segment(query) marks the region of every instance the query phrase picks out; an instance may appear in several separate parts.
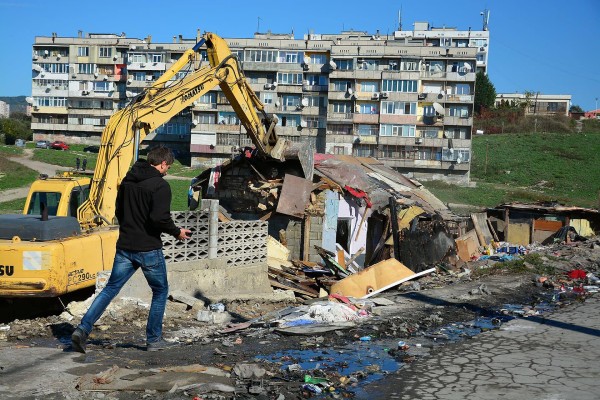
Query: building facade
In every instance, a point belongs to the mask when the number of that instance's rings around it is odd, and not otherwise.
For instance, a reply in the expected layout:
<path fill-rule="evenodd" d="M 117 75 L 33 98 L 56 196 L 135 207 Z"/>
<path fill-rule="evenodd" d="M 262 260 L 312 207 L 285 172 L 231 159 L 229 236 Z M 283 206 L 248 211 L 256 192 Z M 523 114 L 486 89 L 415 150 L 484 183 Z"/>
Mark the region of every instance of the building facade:
<path fill-rule="evenodd" d="M 279 116 L 278 135 L 293 141 L 310 141 L 318 152 L 376 157 L 404 174 L 421 180 L 438 179 L 465 183 L 469 181 L 475 76 L 478 71 L 486 72 L 489 41 L 489 31 L 460 31 L 453 28 L 431 28 L 428 23 L 415 23 L 413 30 L 384 35 L 351 31 L 338 34 L 307 34 L 299 40 L 292 34 L 256 33 L 253 38 L 226 38 L 232 51 L 241 61 L 250 85 L 265 105 L 266 112 Z M 73 143 L 98 143 L 101 132 L 111 115 L 150 85 L 197 40 L 174 37 L 172 43 L 152 43 L 151 38 L 141 39 L 126 38 L 124 34 L 90 34 L 77 38 L 53 36 L 36 38 L 33 46 L 32 123 L 35 139 L 62 140 Z M 171 147 L 191 153 L 192 165 L 211 167 L 230 157 L 237 149 L 251 144 L 233 109 L 218 86 L 198 99 L 192 107 L 171 120 L 145 139 L 170 143 Z M 203 65 L 207 65 L 205 50 L 201 50 Z"/>
<path fill-rule="evenodd" d="M 0 118 L 9 118 L 10 114 L 10 105 L 7 103 L 3 101 L 0 101 Z"/>
<path fill-rule="evenodd" d="M 524 105 L 525 115 L 563 115 L 568 117 L 571 106 L 571 95 L 553 95 L 534 93 L 502 93 L 496 95 L 495 104 L 496 108 L 505 105 L 511 106 Z"/>

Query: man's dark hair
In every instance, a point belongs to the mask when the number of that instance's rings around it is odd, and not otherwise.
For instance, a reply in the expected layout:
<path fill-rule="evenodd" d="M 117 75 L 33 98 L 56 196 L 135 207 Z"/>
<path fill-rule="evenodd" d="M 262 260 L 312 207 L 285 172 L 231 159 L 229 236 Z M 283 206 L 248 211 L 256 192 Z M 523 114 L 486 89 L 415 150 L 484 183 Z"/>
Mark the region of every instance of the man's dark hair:
<path fill-rule="evenodd" d="M 147 160 L 151 165 L 155 166 L 161 164 L 164 160 L 168 165 L 172 165 L 174 161 L 174 157 L 172 152 L 170 148 L 162 146 L 160 146 L 152 149 L 148 152 L 147 156 Z"/>

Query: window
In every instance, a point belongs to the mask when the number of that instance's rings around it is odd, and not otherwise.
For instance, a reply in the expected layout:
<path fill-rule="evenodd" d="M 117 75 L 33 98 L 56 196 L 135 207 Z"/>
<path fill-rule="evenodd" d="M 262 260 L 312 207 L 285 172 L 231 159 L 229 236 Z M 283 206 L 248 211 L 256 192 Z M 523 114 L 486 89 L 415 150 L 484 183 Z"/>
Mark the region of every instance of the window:
<path fill-rule="evenodd" d="M 95 64 L 91 64 L 87 63 L 89 64 L 78 64 L 78 73 L 85 74 L 93 74 L 95 71 Z"/>
<path fill-rule="evenodd" d="M 114 66 L 112 65 L 98 65 L 97 67 L 97 71 L 99 74 L 108 75 L 113 75 L 114 73 Z"/>
<path fill-rule="evenodd" d="M 349 81 L 332 81 L 333 89 L 335 91 L 346 91 L 347 89 L 352 87 L 351 82 Z"/>
<path fill-rule="evenodd" d="M 416 126 L 412 125 L 406 125 L 384 124 L 380 124 L 379 135 L 382 136 L 392 136 L 411 137 L 415 137 Z"/>
<path fill-rule="evenodd" d="M 314 107 L 324 106 L 325 102 L 325 98 L 321 96 L 309 95 L 304 97 L 308 103 L 307 106 Z"/>
<path fill-rule="evenodd" d="M 302 73 L 287 73 L 279 72 L 277 75 L 277 82 L 281 84 L 300 85 L 302 84 Z"/>
<path fill-rule="evenodd" d="M 261 93 L 261 100 L 263 103 L 264 104 L 273 104 L 273 93 Z"/>
<path fill-rule="evenodd" d="M 206 124 L 214 124 L 215 122 L 215 116 L 214 114 L 202 113 L 201 114 L 197 114 L 196 119 L 199 123 Z"/>
<path fill-rule="evenodd" d="M 379 60 L 359 60 L 361 61 L 357 61 L 358 65 L 358 69 L 367 70 L 378 70 L 379 64 Z"/>
<path fill-rule="evenodd" d="M 361 157 L 373 157 L 375 154 L 375 146 L 372 145 L 356 144 L 353 147 L 353 152 L 354 156 Z"/>
<path fill-rule="evenodd" d="M 332 112 L 335 113 L 352 113 L 352 109 L 351 104 L 350 102 L 332 102 Z"/>
<path fill-rule="evenodd" d="M 41 215 L 42 207 L 42 203 L 44 203 L 48 211 L 48 216 L 56 216 L 57 211 L 60 201 L 61 197 L 61 193 L 57 192 L 33 192 L 27 213 L 27 214 L 32 215 Z"/>
<path fill-rule="evenodd" d="M 212 92 L 208 93 L 206 93 L 201 96 L 200 97 L 197 101 L 198 104 L 207 105 L 208 105 L 212 108 L 216 108 L 216 93 Z"/>
<path fill-rule="evenodd" d="M 421 137 L 428 138 L 438 138 L 438 130 L 436 129 L 423 129 L 421 132 Z"/>
<path fill-rule="evenodd" d="M 151 62 L 156 63 L 163 62 L 163 54 L 150 54 L 149 57 L 151 61 Z"/>
<path fill-rule="evenodd" d="M 434 105 L 428 105 L 423 107 L 423 116 L 430 117 L 432 117 L 436 116 L 436 112 L 433 106 Z"/>
<path fill-rule="evenodd" d="M 69 68 L 69 64 L 65 63 L 42 63 L 38 64 L 45 72 L 50 73 L 68 73 Z"/>
<path fill-rule="evenodd" d="M 331 124 L 327 125 L 327 134 L 330 135 L 351 135 L 353 132 L 353 126 L 348 124 L 349 125 L 341 124 Z"/>
<path fill-rule="evenodd" d="M 77 210 L 80 205 L 89 197 L 89 184 L 84 186 L 77 187 L 72 190 L 69 200 L 69 216 L 77 217 Z"/>
<path fill-rule="evenodd" d="M 379 114 L 379 111 L 378 104 L 374 103 L 363 103 L 358 105 L 359 113 L 362 114 Z"/>
<path fill-rule="evenodd" d="M 300 126 L 301 117 L 298 115 L 282 115 L 277 125 L 280 126 L 284 126 L 295 127 Z"/>
<path fill-rule="evenodd" d="M 240 121 L 238 117 L 235 113 L 231 112 L 223 112 L 219 113 L 219 124 L 235 125 L 239 125 Z"/>
<path fill-rule="evenodd" d="M 146 62 L 146 55 L 141 53 L 132 53 L 128 54 L 128 62 L 131 63 L 142 63 Z"/>
<path fill-rule="evenodd" d="M 282 98 L 282 104 L 285 108 L 283 109 L 294 109 L 298 106 L 300 105 L 301 97 L 298 95 L 283 95 Z"/>
<path fill-rule="evenodd" d="M 309 60 L 309 64 L 319 64 L 321 65 L 327 63 L 327 58 L 326 54 L 312 54 L 308 56 Z"/>
<path fill-rule="evenodd" d="M 35 97 L 34 100 L 33 105 L 37 106 L 46 107 L 66 107 L 67 101 L 68 100 L 64 97 L 55 97 L 50 96 L 46 97 Z"/>
<path fill-rule="evenodd" d="M 99 92 L 108 92 L 112 90 L 112 82 L 102 81 L 100 82 L 93 82 L 93 90 Z"/>
<path fill-rule="evenodd" d="M 310 128 L 324 128 L 325 126 L 325 120 L 321 118 L 314 116 L 309 116 L 305 117 L 305 119 L 306 124 L 307 122 L 307 127 Z"/>
<path fill-rule="evenodd" d="M 297 52 L 284 51 L 280 51 L 279 53 L 278 60 L 279 63 L 299 63 L 301 53 Z"/>
<path fill-rule="evenodd" d="M 358 124 L 357 127 L 357 131 L 358 135 L 365 136 L 372 136 L 377 135 L 378 130 L 378 126 L 376 125 L 372 125 Z"/>
<path fill-rule="evenodd" d="M 187 122 L 172 122 L 172 121 L 164 124 L 157 128 L 155 132 L 158 134 L 177 135 L 189 135 L 191 131 L 191 123 Z"/>
<path fill-rule="evenodd" d="M 457 95 L 470 95 L 471 93 L 470 86 L 469 84 L 457 83 L 455 87 L 455 91 Z"/>
<path fill-rule="evenodd" d="M 107 58 L 112 56 L 112 48 L 110 47 L 99 47 L 99 57 L 102 58 Z"/>
<path fill-rule="evenodd" d="M 145 81 L 146 79 L 146 73 L 144 72 L 135 71 L 130 75 L 134 75 L 133 76 L 134 81 Z"/>
<path fill-rule="evenodd" d="M 469 107 L 465 105 L 451 105 L 450 107 L 449 105 L 449 110 L 448 115 L 452 117 L 468 118 L 469 116 Z"/>
<path fill-rule="evenodd" d="M 452 128 L 447 128 L 444 132 L 444 136 L 448 138 L 459 139 L 468 139 L 469 137 L 469 132 L 467 127 L 456 127 Z"/>
<path fill-rule="evenodd" d="M 89 47 L 87 47 L 79 46 L 77 55 L 80 57 L 88 57 L 89 55 Z"/>
<path fill-rule="evenodd" d="M 335 62 L 337 67 L 335 68 L 338 70 L 353 70 L 353 60 L 343 59 L 338 59 L 333 61 Z"/>
<path fill-rule="evenodd" d="M 417 80 L 383 80 L 383 91 L 395 92 L 416 93 L 417 91 Z"/>
<path fill-rule="evenodd" d="M 402 59 L 400 66 L 400 70 L 405 71 L 419 71 L 419 60 L 417 59 Z"/>
<path fill-rule="evenodd" d="M 361 92 L 366 92 L 370 93 L 379 92 L 379 82 L 369 81 L 365 82 L 361 82 L 359 83 Z"/>
<path fill-rule="evenodd" d="M 386 101 L 382 101 L 381 106 L 382 114 L 410 115 L 416 115 L 417 103 L 413 102 Z"/>
<path fill-rule="evenodd" d="M 462 162 L 470 162 L 470 149 L 444 149 L 442 152 L 442 161 L 452 161 L 456 162 L 460 160 Z"/>
<path fill-rule="evenodd" d="M 273 50 L 245 50 L 245 61 L 258 62 L 276 62 L 277 58 L 277 51 Z"/>
<path fill-rule="evenodd" d="M 426 64 L 426 70 L 432 74 L 441 74 L 443 71 L 444 73 L 445 65 L 443 61 L 439 61 L 431 60 L 433 61 L 428 61 Z"/>
<path fill-rule="evenodd" d="M 343 155 L 346 154 L 345 151 L 345 147 L 341 146 L 333 146 L 333 150 L 332 148 L 333 154 L 339 155 Z"/>

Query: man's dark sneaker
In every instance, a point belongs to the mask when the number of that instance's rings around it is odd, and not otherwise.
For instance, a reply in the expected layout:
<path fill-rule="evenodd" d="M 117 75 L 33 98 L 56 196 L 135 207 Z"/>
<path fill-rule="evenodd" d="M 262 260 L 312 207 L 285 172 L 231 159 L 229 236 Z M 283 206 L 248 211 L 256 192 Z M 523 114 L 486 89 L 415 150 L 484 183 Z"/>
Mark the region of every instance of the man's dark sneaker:
<path fill-rule="evenodd" d="M 147 351 L 158 351 L 179 346 L 179 342 L 168 342 L 161 338 L 160 340 L 155 342 L 147 343 Z"/>
<path fill-rule="evenodd" d="M 88 334 L 80 328 L 76 328 L 71 337 L 72 341 L 72 347 L 75 351 L 83 353 L 86 353 L 86 344 L 88 336 Z"/>

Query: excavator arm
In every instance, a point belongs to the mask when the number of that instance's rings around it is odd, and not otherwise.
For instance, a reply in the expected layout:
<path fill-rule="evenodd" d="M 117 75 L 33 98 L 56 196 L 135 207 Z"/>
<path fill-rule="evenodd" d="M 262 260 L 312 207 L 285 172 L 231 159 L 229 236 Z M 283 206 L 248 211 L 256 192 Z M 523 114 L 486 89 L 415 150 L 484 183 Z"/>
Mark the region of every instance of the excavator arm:
<path fill-rule="evenodd" d="M 231 51 L 223 39 L 212 33 L 207 33 L 194 47 L 186 51 L 181 58 L 148 89 L 142 93 L 127 106 L 112 116 L 103 131 L 97 163 L 91 185 L 89 198 L 78 210 L 78 218 L 83 228 L 87 229 L 100 225 L 114 223 L 116 198 L 118 187 L 131 165 L 141 141 L 150 133 L 191 105 L 197 99 L 210 90 L 219 85 L 241 121 L 253 143 L 261 155 L 282 160 L 286 157 L 296 158 L 285 140 L 279 140 L 275 132 L 276 118 L 267 116 L 264 110 L 264 106 L 248 84 L 237 58 Z M 198 50 L 206 43 L 210 67 L 206 66 L 196 70 L 178 81 L 170 80 L 189 63 L 194 64 Z"/>

